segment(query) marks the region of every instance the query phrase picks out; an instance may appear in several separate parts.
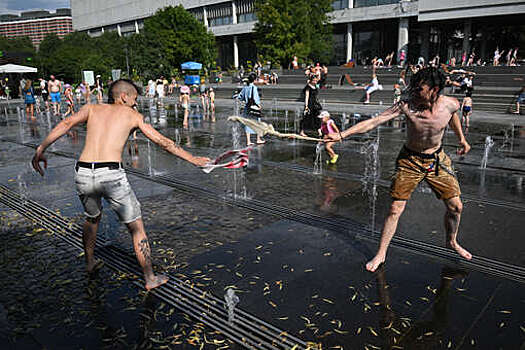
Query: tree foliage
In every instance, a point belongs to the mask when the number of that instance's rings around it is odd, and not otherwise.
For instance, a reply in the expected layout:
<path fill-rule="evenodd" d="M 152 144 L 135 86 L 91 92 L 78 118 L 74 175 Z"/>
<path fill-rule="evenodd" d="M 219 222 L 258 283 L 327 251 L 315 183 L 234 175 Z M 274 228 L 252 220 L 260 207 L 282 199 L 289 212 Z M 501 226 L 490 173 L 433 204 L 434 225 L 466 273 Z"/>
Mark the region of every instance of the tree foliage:
<path fill-rule="evenodd" d="M 74 32 L 60 40 L 56 35 L 47 35 L 39 46 L 38 61 L 41 73 L 46 76 L 53 74 L 61 79 L 68 81 L 81 81 L 81 70 L 91 70 L 100 75 L 105 79 L 109 79 L 111 75 L 111 69 L 125 68 L 125 38 L 120 37 L 115 33 L 104 33 L 101 37 L 91 38 L 86 33 Z"/>
<path fill-rule="evenodd" d="M 297 1 L 293 0 L 262 0 L 256 2 L 256 13 L 258 21 L 255 26 L 256 45 L 261 58 L 287 67 L 294 55 L 303 60 L 319 61 L 327 63 L 333 55 L 332 30 L 327 14 L 332 10 L 332 0 L 324 0 Z"/>
<path fill-rule="evenodd" d="M 174 74 L 175 70 L 180 69 L 180 64 L 187 61 L 197 61 L 207 66 L 211 65 L 217 55 L 215 40 L 213 34 L 208 32 L 206 27 L 180 5 L 175 7 L 167 7 L 157 11 L 155 15 L 145 20 L 144 25 L 144 32 L 140 35 L 132 37 L 130 45 L 133 52 L 132 59 L 132 65 L 147 77 L 157 77 L 161 75 L 168 76 Z"/>
<path fill-rule="evenodd" d="M 167 7 L 159 11 L 153 16 L 145 20 L 144 29 L 140 34 L 135 34 L 130 37 L 119 37 L 116 32 L 107 32 L 98 37 L 91 37 L 82 32 L 74 32 L 61 39 L 53 34 L 47 35 L 40 44 L 36 62 L 41 73 L 46 76 L 53 74 L 59 78 L 69 82 L 80 82 L 82 70 L 91 70 L 102 76 L 103 80 L 111 78 L 111 69 L 121 69 L 125 76 L 127 70 L 126 51 L 130 68 L 130 74 L 134 78 L 139 78 L 132 72 L 140 72 L 141 76 L 147 79 L 157 77 L 161 75 L 168 76 L 180 68 L 180 64 L 186 61 L 193 60 L 209 65 L 216 59 L 215 37 L 187 11 L 181 6 L 177 7 Z"/>
<path fill-rule="evenodd" d="M 32 59 L 36 53 L 35 49 L 31 41 L 28 37 L 8 38 L 0 36 L 0 51 L 2 51 L 2 57 L 8 58 L 10 62 L 17 64 L 28 64 L 27 59 L 28 58 Z"/>

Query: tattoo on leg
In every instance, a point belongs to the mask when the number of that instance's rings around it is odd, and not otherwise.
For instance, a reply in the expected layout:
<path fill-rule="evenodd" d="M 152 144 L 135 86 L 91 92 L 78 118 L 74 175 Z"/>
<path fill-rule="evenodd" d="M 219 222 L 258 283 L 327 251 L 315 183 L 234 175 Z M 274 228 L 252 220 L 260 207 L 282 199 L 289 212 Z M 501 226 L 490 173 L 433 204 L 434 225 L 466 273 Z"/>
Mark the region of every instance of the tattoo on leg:
<path fill-rule="evenodd" d="M 141 252 L 144 257 L 146 264 L 151 264 L 151 252 L 149 243 L 147 238 L 143 238 L 139 243 L 139 248 Z"/>

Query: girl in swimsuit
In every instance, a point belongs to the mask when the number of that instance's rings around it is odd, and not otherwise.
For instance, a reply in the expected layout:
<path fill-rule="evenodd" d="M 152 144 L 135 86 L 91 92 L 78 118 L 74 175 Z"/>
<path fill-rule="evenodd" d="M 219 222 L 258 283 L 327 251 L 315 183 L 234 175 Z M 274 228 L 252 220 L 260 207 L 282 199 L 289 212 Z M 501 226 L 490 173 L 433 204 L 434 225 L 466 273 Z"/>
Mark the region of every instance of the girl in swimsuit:
<path fill-rule="evenodd" d="M 322 119 L 321 127 L 318 131 L 320 136 L 323 136 L 323 139 L 327 140 L 328 139 L 332 139 L 328 136 L 331 134 L 339 134 L 340 132 L 335 123 L 330 117 L 330 115 L 327 111 L 323 111 L 319 114 L 318 118 Z M 337 161 L 339 156 L 334 152 L 332 147 L 335 142 L 325 142 L 325 149 L 327 153 L 330 158 L 327 163 L 335 164 Z"/>

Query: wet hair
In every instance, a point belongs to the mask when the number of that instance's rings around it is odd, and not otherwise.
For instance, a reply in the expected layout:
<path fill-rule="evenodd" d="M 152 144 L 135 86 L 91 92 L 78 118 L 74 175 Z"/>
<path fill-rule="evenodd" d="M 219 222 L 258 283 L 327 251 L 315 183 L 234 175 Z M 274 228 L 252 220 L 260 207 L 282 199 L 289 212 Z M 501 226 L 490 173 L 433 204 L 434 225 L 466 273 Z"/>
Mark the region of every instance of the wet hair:
<path fill-rule="evenodd" d="M 29 90 L 31 87 L 32 81 L 29 79 L 27 79 L 25 83 L 24 89 L 27 90 Z"/>
<path fill-rule="evenodd" d="M 256 74 L 252 72 L 253 73 L 250 73 L 248 77 L 248 81 L 249 83 L 253 83 L 256 80 L 257 76 Z"/>
<path fill-rule="evenodd" d="M 432 89 L 438 86 L 438 94 L 442 91 L 445 85 L 446 77 L 444 73 L 439 69 L 435 67 L 428 67 L 426 68 L 420 69 L 417 73 L 413 75 L 410 81 L 409 87 L 409 91 L 412 93 L 417 92 L 419 87 L 422 85 L 428 85 Z"/>
<path fill-rule="evenodd" d="M 133 93 L 140 95 L 140 90 L 132 80 L 126 79 L 119 79 L 112 83 L 109 88 L 108 99 L 108 104 L 114 104 L 116 99 L 122 93 L 130 94 Z"/>

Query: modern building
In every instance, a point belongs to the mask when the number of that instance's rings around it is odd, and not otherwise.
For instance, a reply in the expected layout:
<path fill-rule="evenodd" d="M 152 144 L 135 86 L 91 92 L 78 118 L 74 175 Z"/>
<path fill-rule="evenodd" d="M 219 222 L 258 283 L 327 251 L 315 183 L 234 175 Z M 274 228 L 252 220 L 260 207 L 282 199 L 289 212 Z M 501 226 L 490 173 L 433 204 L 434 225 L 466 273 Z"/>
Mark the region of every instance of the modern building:
<path fill-rule="evenodd" d="M 19 15 L 8 14 L 0 15 L 0 35 L 8 38 L 21 37 L 29 37 L 36 48 L 47 34 L 53 33 L 61 38 L 69 33 L 73 31 L 71 9 L 57 9 L 55 13 L 43 10 L 23 12 Z"/>
<path fill-rule="evenodd" d="M 367 62 L 374 56 L 384 57 L 392 51 L 398 56 L 403 49 L 413 63 L 420 55 L 426 59 L 439 55 L 442 62 L 454 56 L 459 60 L 464 52 L 468 55 L 473 54 L 485 61 L 490 61 L 496 48 L 506 51 L 513 48 L 525 49 L 525 0 L 346 0 L 333 0 L 333 10 L 330 14 L 333 27 L 335 53 L 330 64 L 340 64 L 353 58 L 358 64 Z M 181 5 L 206 25 L 216 37 L 219 49 L 219 64 L 224 67 L 236 66 L 256 57 L 256 49 L 252 39 L 255 20 L 255 0 L 130 0 L 125 3 L 101 0 L 71 0 L 74 29 L 87 32 L 95 36 L 109 30 L 117 31 L 121 35 L 137 33 L 143 28 L 143 21 L 162 7 Z"/>

